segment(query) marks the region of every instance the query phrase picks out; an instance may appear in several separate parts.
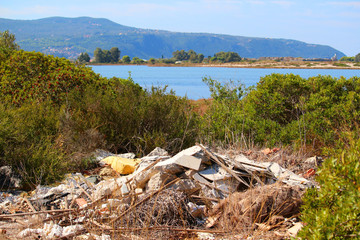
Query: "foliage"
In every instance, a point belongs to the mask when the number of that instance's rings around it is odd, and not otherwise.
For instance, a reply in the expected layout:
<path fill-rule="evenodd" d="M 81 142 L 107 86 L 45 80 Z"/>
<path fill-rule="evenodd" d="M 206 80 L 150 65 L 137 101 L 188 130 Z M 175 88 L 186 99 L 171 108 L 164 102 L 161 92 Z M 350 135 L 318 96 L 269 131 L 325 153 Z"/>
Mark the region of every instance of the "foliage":
<path fill-rule="evenodd" d="M 126 152 L 130 151 L 140 154 L 146 154 L 158 146 L 164 148 L 170 152 L 176 152 L 195 143 L 197 132 L 197 118 L 192 112 L 186 99 L 177 97 L 173 92 L 167 92 L 165 88 L 153 88 L 149 91 L 143 89 L 131 79 L 103 78 L 96 74 L 89 68 L 82 65 L 76 65 L 66 60 L 33 52 L 20 51 L 12 51 L 8 58 L 0 54 L 2 59 L 0 69 L 0 165 L 12 165 L 22 177 L 24 186 L 32 189 L 38 184 L 49 184 L 61 178 L 65 172 L 77 171 L 85 169 L 88 163 L 89 154 L 97 148 L 101 148 L 117 152 Z"/>
<path fill-rule="evenodd" d="M 210 139 L 218 141 L 229 141 L 229 135 L 236 142 L 237 138 L 246 136 L 246 142 L 257 144 L 275 145 L 280 144 L 292 144 L 296 147 L 310 145 L 317 149 L 327 146 L 335 146 L 339 144 L 339 135 L 344 127 L 352 132 L 359 122 L 360 108 L 360 78 L 354 77 L 349 79 L 341 78 L 337 79 L 330 76 L 320 76 L 304 79 L 297 75 L 289 74 L 273 74 L 261 78 L 256 87 L 252 89 L 244 96 L 242 89 L 238 88 L 240 95 L 234 93 L 233 89 L 212 80 L 205 79 L 212 93 L 214 100 L 209 110 L 203 117 L 203 133 Z M 228 134 L 224 134 L 225 128 Z"/>
<path fill-rule="evenodd" d="M 358 63 L 359 61 L 360 63 L 360 53 L 359 53 L 355 56 L 354 61 Z"/>
<path fill-rule="evenodd" d="M 55 141 L 57 134 L 57 127 L 58 121 L 57 110 L 49 104 L 45 103 L 38 104 L 34 103 L 28 103 L 18 107 L 0 105 L 0 161 L 2 165 L 9 165 L 18 175 L 22 176 L 23 186 L 26 188 L 33 188 L 40 184 L 48 184 L 60 179 L 70 168 L 70 161 Z"/>
<path fill-rule="evenodd" d="M 78 58 L 77 60 L 81 63 L 86 63 L 90 62 L 90 57 L 88 53 L 86 51 L 85 53 L 81 53 Z"/>
<path fill-rule="evenodd" d="M 122 61 L 124 63 L 130 63 L 131 61 L 130 57 L 128 55 L 124 55 L 126 56 L 123 56 Z"/>
<path fill-rule="evenodd" d="M 3 51 L 8 51 L 17 50 L 20 48 L 15 42 L 16 39 L 14 34 L 12 34 L 7 30 L 3 32 L 0 32 L 0 51 L 5 52 Z"/>
<path fill-rule="evenodd" d="M 26 52 L 21 50 L 19 51 L 14 51 L 11 55 L 7 57 L 0 53 L 0 59 L 3 59 L 0 63 L 0 100 L 11 104 L 20 105 L 26 101 L 35 102 L 40 102 L 48 99 L 54 103 L 59 104 L 65 101 L 68 93 L 74 89 L 79 92 L 83 91 L 84 87 L 89 84 L 100 83 L 101 79 L 99 75 L 93 72 L 90 68 L 83 66 L 77 66 L 69 61 L 64 59 L 56 58 L 52 56 L 46 56 L 40 53 L 34 52 Z"/>
<path fill-rule="evenodd" d="M 145 62 L 144 60 L 137 58 L 139 57 L 134 57 L 131 62 L 131 63 L 136 64 L 141 64 Z"/>
<path fill-rule="evenodd" d="M 213 55 L 215 56 L 211 58 L 211 61 L 215 61 L 224 63 L 229 62 L 237 62 L 241 61 L 241 58 L 238 53 L 232 52 L 219 52 Z"/>
<path fill-rule="evenodd" d="M 220 142 L 231 145 L 236 144 L 241 137 L 241 133 L 243 126 L 244 119 L 243 108 L 243 104 L 241 100 L 247 91 L 242 84 L 230 81 L 223 84 L 211 78 L 203 77 L 203 82 L 208 85 L 213 100 L 211 103 L 209 108 L 202 117 L 201 126 L 201 137 L 207 142 Z"/>
<path fill-rule="evenodd" d="M 116 47 L 114 47 L 109 50 L 102 50 L 100 47 L 96 48 L 94 52 L 95 62 L 100 63 L 115 63 L 119 62 L 120 56 L 120 50 Z"/>
<path fill-rule="evenodd" d="M 355 57 L 347 57 L 345 56 L 341 58 L 340 61 L 345 61 L 354 62 L 355 61 Z"/>
<path fill-rule="evenodd" d="M 306 194 L 304 200 L 304 204 L 301 218 L 306 224 L 299 234 L 299 236 L 305 239 L 358 239 L 360 230 L 360 163 L 359 159 L 360 153 L 360 140 L 355 140 L 350 138 L 350 145 L 346 150 L 340 149 L 332 153 L 332 157 L 326 160 L 318 173 L 317 181 L 321 184 L 319 189 L 309 189 Z"/>
<path fill-rule="evenodd" d="M 200 63 L 203 61 L 204 57 L 204 55 L 202 54 L 197 54 L 194 50 L 190 50 L 187 52 L 184 50 L 178 50 L 174 52 L 173 53 L 173 58 L 177 61 L 189 61 L 193 63 Z"/>

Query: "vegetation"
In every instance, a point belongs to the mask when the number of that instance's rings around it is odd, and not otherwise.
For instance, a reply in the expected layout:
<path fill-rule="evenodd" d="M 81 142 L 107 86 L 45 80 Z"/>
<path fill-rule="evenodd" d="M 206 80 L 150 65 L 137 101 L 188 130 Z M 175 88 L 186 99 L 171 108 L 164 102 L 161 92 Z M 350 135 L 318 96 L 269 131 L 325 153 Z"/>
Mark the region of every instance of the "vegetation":
<path fill-rule="evenodd" d="M 78 58 L 77 61 L 78 59 L 79 63 L 89 63 L 90 61 L 90 57 L 88 53 L 86 51 L 85 53 L 81 53 Z"/>
<path fill-rule="evenodd" d="M 355 61 L 355 57 L 347 57 L 345 56 L 341 58 L 340 61 L 354 62 Z"/>
<path fill-rule="evenodd" d="M 220 62 L 224 63 L 229 62 L 237 62 L 241 61 L 241 57 L 237 54 L 239 53 L 231 52 L 218 52 L 220 53 L 216 53 L 210 60 L 213 62 Z"/>
<path fill-rule="evenodd" d="M 360 143 L 359 139 L 354 139 L 348 136 L 346 140 L 350 143 L 345 150 L 341 149 L 331 153 L 333 157 L 329 158 L 324 162 L 317 179 L 320 185 L 320 189 L 309 189 L 304 199 L 304 204 L 303 208 L 302 219 L 306 224 L 300 233 L 300 237 L 307 239 L 359 239 L 360 227 L 360 164 L 359 160 L 360 152 Z"/>
<path fill-rule="evenodd" d="M 0 53 L 0 165 L 11 165 L 15 171 L 22 176 L 24 187 L 32 188 L 39 184 L 48 184 L 60 179 L 67 172 L 83 170 L 89 163 L 89 154 L 97 148 L 103 148 L 113 152 L 135 152 L 139 154 L 145 154 L 159 146 L 171 152 L 176 152 L 195 143 L 196 135 L 196 116 L 190 111 L 190 107 L 186 99 L 177 97 L 173 92 L 167 92 L 165 88 L 153 88 L 149 91 L 143 89 L 132 81 L 131 76 L 128 80 L 115 78 L 108 79 L 100 77 L 89 68 L 81 65 L 76 65 L 67 60 L 45 55 L 39 53 L 13 49 L 8 49 Z"/>
<path fill-rule="evenodd" d="M 360 53 L 359 53 L 354 57 L 354 61 L 358 63 L 360 62 Z"/>
<path fill-rule="evenodd" d="M 115 63 L 119 62 L 120 56 L 120 50 L 116 47 L 114 47 L 109 50 L 103 50 L 100 48 L 96 48 L 94 52 L 94 56 L 96 64 L 97 63 Z"/>
<path fill-rule="evenodd" d="M 29 189 L 41 184 L 49 184 L 62 178 L 65 173 L 83 170 L 91 164 L 91 153 L 99 147 L 114 152 L 134 152 L 139 155 L 145 155 L 157 146 L 174 153 L 199 141 L 207 143 L 219 143 L 244 147 L 286 145 L 298 149 L 325 154 L 333 157 L 326 160 L 318 174 L 320 189 L 311 189 L 306 195 L 302 218 L 307 224 L 301 233 L 304 238 L 321 239 L 339 239 L 359 236 L 360 218 L 359 206 L 360 188 L 359 163 L 360 145 L 358 124 L 360 120 L 360 78 L 334 78 L 330 76 L 318 76 L 305 79 L 293 74 L 273 74 L 262 77 L 255 87 L 246 90 L 240 83 L 230 81 L 224 84 L 210 78 L 203 79 L 210 89 L 212 98 L 206 112 L 200 116 L 191 107 L 187 98 L 176 97 L 175 93 L 164 88 L 143 89 L 131 79 L 103 78 L 84 65 L 74 64 L 67 60 L 34 52 L 22 51 L 15 43 L 15 37 L 7 32 L 1 34 L 0 45 L 0 164 L 12 166 L 15 172 L 22 176 L 24 187 Z M 236 54 L 221 53 L 216 57 L 223 58 L 237 59 Z M 124 55 L 123 60 L 130 61 L 130 57 Z M 142 59 L 133 59 L 134 64 Z"/>

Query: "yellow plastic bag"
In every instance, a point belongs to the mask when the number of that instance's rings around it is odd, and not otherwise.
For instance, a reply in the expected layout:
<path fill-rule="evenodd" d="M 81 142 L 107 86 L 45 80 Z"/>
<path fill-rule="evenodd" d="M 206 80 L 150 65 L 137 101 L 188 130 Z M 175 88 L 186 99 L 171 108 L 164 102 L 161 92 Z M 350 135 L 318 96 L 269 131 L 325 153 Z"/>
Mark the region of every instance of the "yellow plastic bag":
<path fill-rule="evenodd" d="M 130 159 L 113 156 L 111 156 L 102 160 L 102 162 L 106 162 L 105 163 L 110 165 L 112 169 L 113 169 L 119 173 L 122 174 L 129 174 L 133 173 L 136 167 L 140 162 L 140 160 L 138 159 Z"/>

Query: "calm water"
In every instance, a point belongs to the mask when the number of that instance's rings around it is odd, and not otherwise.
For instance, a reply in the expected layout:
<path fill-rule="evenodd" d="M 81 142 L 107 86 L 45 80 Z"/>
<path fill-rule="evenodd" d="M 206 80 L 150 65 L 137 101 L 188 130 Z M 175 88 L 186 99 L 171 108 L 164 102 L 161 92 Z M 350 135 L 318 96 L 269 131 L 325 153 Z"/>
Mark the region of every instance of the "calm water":
<path fill-rule="evenodd" d="M 211 67 L 158 67 L 119 65 L 112 66 L 92 66 L 93 70 L 105 77 L 112 78 L 110 77 L 128 78 L 130 71 L 132 77 L 135 82 L 146 88 L 151 88 L 151 86 L 163 86 L 168 85 L 168 89 L 173 89 L 180 96 L 186 96 L 190 99 L 210 98 L 210 93 L 207 86 L 202 81 L 202 77 L 210 77 L 222 82 L 230 80 L 239 81 L 247 87 L 254 85 L 260 80 L 260 77 L 274 73 L 293 73 L 299 75 L 304 78 L 308 78 L 312 76 L 323 75 L 330 75 L 334 77 L 338 77 L 343 76 L 347 78 L 355 76 L 360 76 L 360 70 L 334 69 L 267 69 L 245 68 L 233 68 Z"/>

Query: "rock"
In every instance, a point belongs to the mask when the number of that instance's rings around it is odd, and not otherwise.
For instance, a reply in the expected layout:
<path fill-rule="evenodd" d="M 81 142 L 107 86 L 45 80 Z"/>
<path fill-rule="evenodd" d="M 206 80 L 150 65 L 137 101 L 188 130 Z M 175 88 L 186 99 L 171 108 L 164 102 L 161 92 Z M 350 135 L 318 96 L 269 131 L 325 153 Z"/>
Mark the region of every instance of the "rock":
<path fill-rule="evenodd" d="M 323 159 L 322 158 L 317 156 L 312 156 L 314 157 L 311 157 L 305 160 L 306 165 L 307 164 L 310 164 L 312 166 L 317 167 L 321 165 L 323 161 Z"/>
<path fill-rule="evenodd" d="M 203 184 L 208 185 L 212 184 L 204 178 L 198 173 L 196 173 L 192 175 L 192 178 L 196 181 Z"/>
<path fill-rule="evenodd" d="M 196 170 L 199 170 L 200 165 L 204 156 L 202 149 L 198 146 L 193 146 L 193 147 L 186 149 L 180 152 L 171 158 L 173 162 L 177 163 L 178 165 L 182 166 Z"/>
<path fill-rule="evenodd" d="M 21 180 L 20 178 L 15 176 L 10 166 L 4 166 L 0 168 L 0 188 L 8 190 L 9 189 L 16 189 L 21 187 Z"/>
<path fill-rule="evenodd" d="M 94 175 L 86 177 L 86 180 L 91 183 L 95 185 L 95 184 L 99 183 L 101 178 L 99 178 L 101 177 L 97 175 Z"/>
<path fill-rule="evenodd" d="M 183 156 L 176 157 L 174 156 L 173 158 L 175 163 L 181 166 L 196 170 L 199 170 L 201 162 L 202 162 L 201 158 L 193 157 L 195 156 L 181 155 Z"/>
<path fill-rule="evenodd" d="M 110 194 L 114 194 L 114 196 L 120 196 L 122 195 L 120 190 L 123 184 L 125 184 L 127 180 L 127 178 L 126 176 L 118 178 L 109 180 L 104 180 L 100 182 L 97 184 L 95 189 L 92 194 L 92 196 L 95 200 L 99 199 L 103 197 L 109 196 Z"/>
<path fill-rule="evenodd" d="M 135 188 L 144 188 L 151 177 L 160 172 L 162 172 L 170 174 L 175 175 L 182 172 L 183 170 L 180 166 L 176 164 L 171 161 L 168 161 L 171 159 L 166 159 L 158 163 L 151 168 L 145 171 L 141 171 L 144 169 L 151 163 L 145 163 L 141 162 L 140 165 L 133 174 L 134 177 L 133 182 Z"/>
<path fill-rule="evenodd" d="M 173 158 L 169 158 L 171 159 L 167 159 L 158 163 L 154 166 L 154 171 L 161 172 L 166 172 L 174 175 L 183 172 L 183 170 L 180 165 L 176 164 Z"/>
<path fill-rule="evenodd" d="M 96 149 L 94 153 L 93 154 L 97 162 L 99 162 L 103 159 L 110 156 L 114 156 L 116 155 L 112 153 L 101 149 Z"/>
<path fill-rule="evenodd" d="M 167 151 L 159 147 L 157 147 L 147 155 L 147 157 L 156 156 L 167 156 L 169 155 Z"/>
<path fill-rule="evenodd" d="M 178 191 L 187 192 L 190 192 L 197 188 L 198 188 L 194 182 L 190 179 L 182 179 L 176 182 L 168 188 Z"/>
<path fill-rule="evenodd" d="M 121 191 L 122 195 L 126 195 L 129 194 L 130 191 L 127 185 L 128 184 L 123 184 L 121 187 Z"/>
<path fill-rule="evenodd" d="M 154 191 L 159 189 L 163 186 L 170 182 L 176 178 L 174 175 L 164 172 L 159 172 L 157 173 L 151 177 L 147 184 L 146 190 L 149 191 Z"/>
<path fill-rule="evenodd" d="M 126 153 L 122 154 L 117 154 L 116 157 L 124 158 L 129 159 L 133 159 L 137 156 L 133 153 Z"/>
<path fill-rule="evenodd" d="M 300 222 L 298 222 L 294 224 L 294 226 L 289 229 L 288 230 L 287 232 L 289 233 L 291 237 L 296 237 L 297 234 L 303 226 L 304 225 Z"/>

